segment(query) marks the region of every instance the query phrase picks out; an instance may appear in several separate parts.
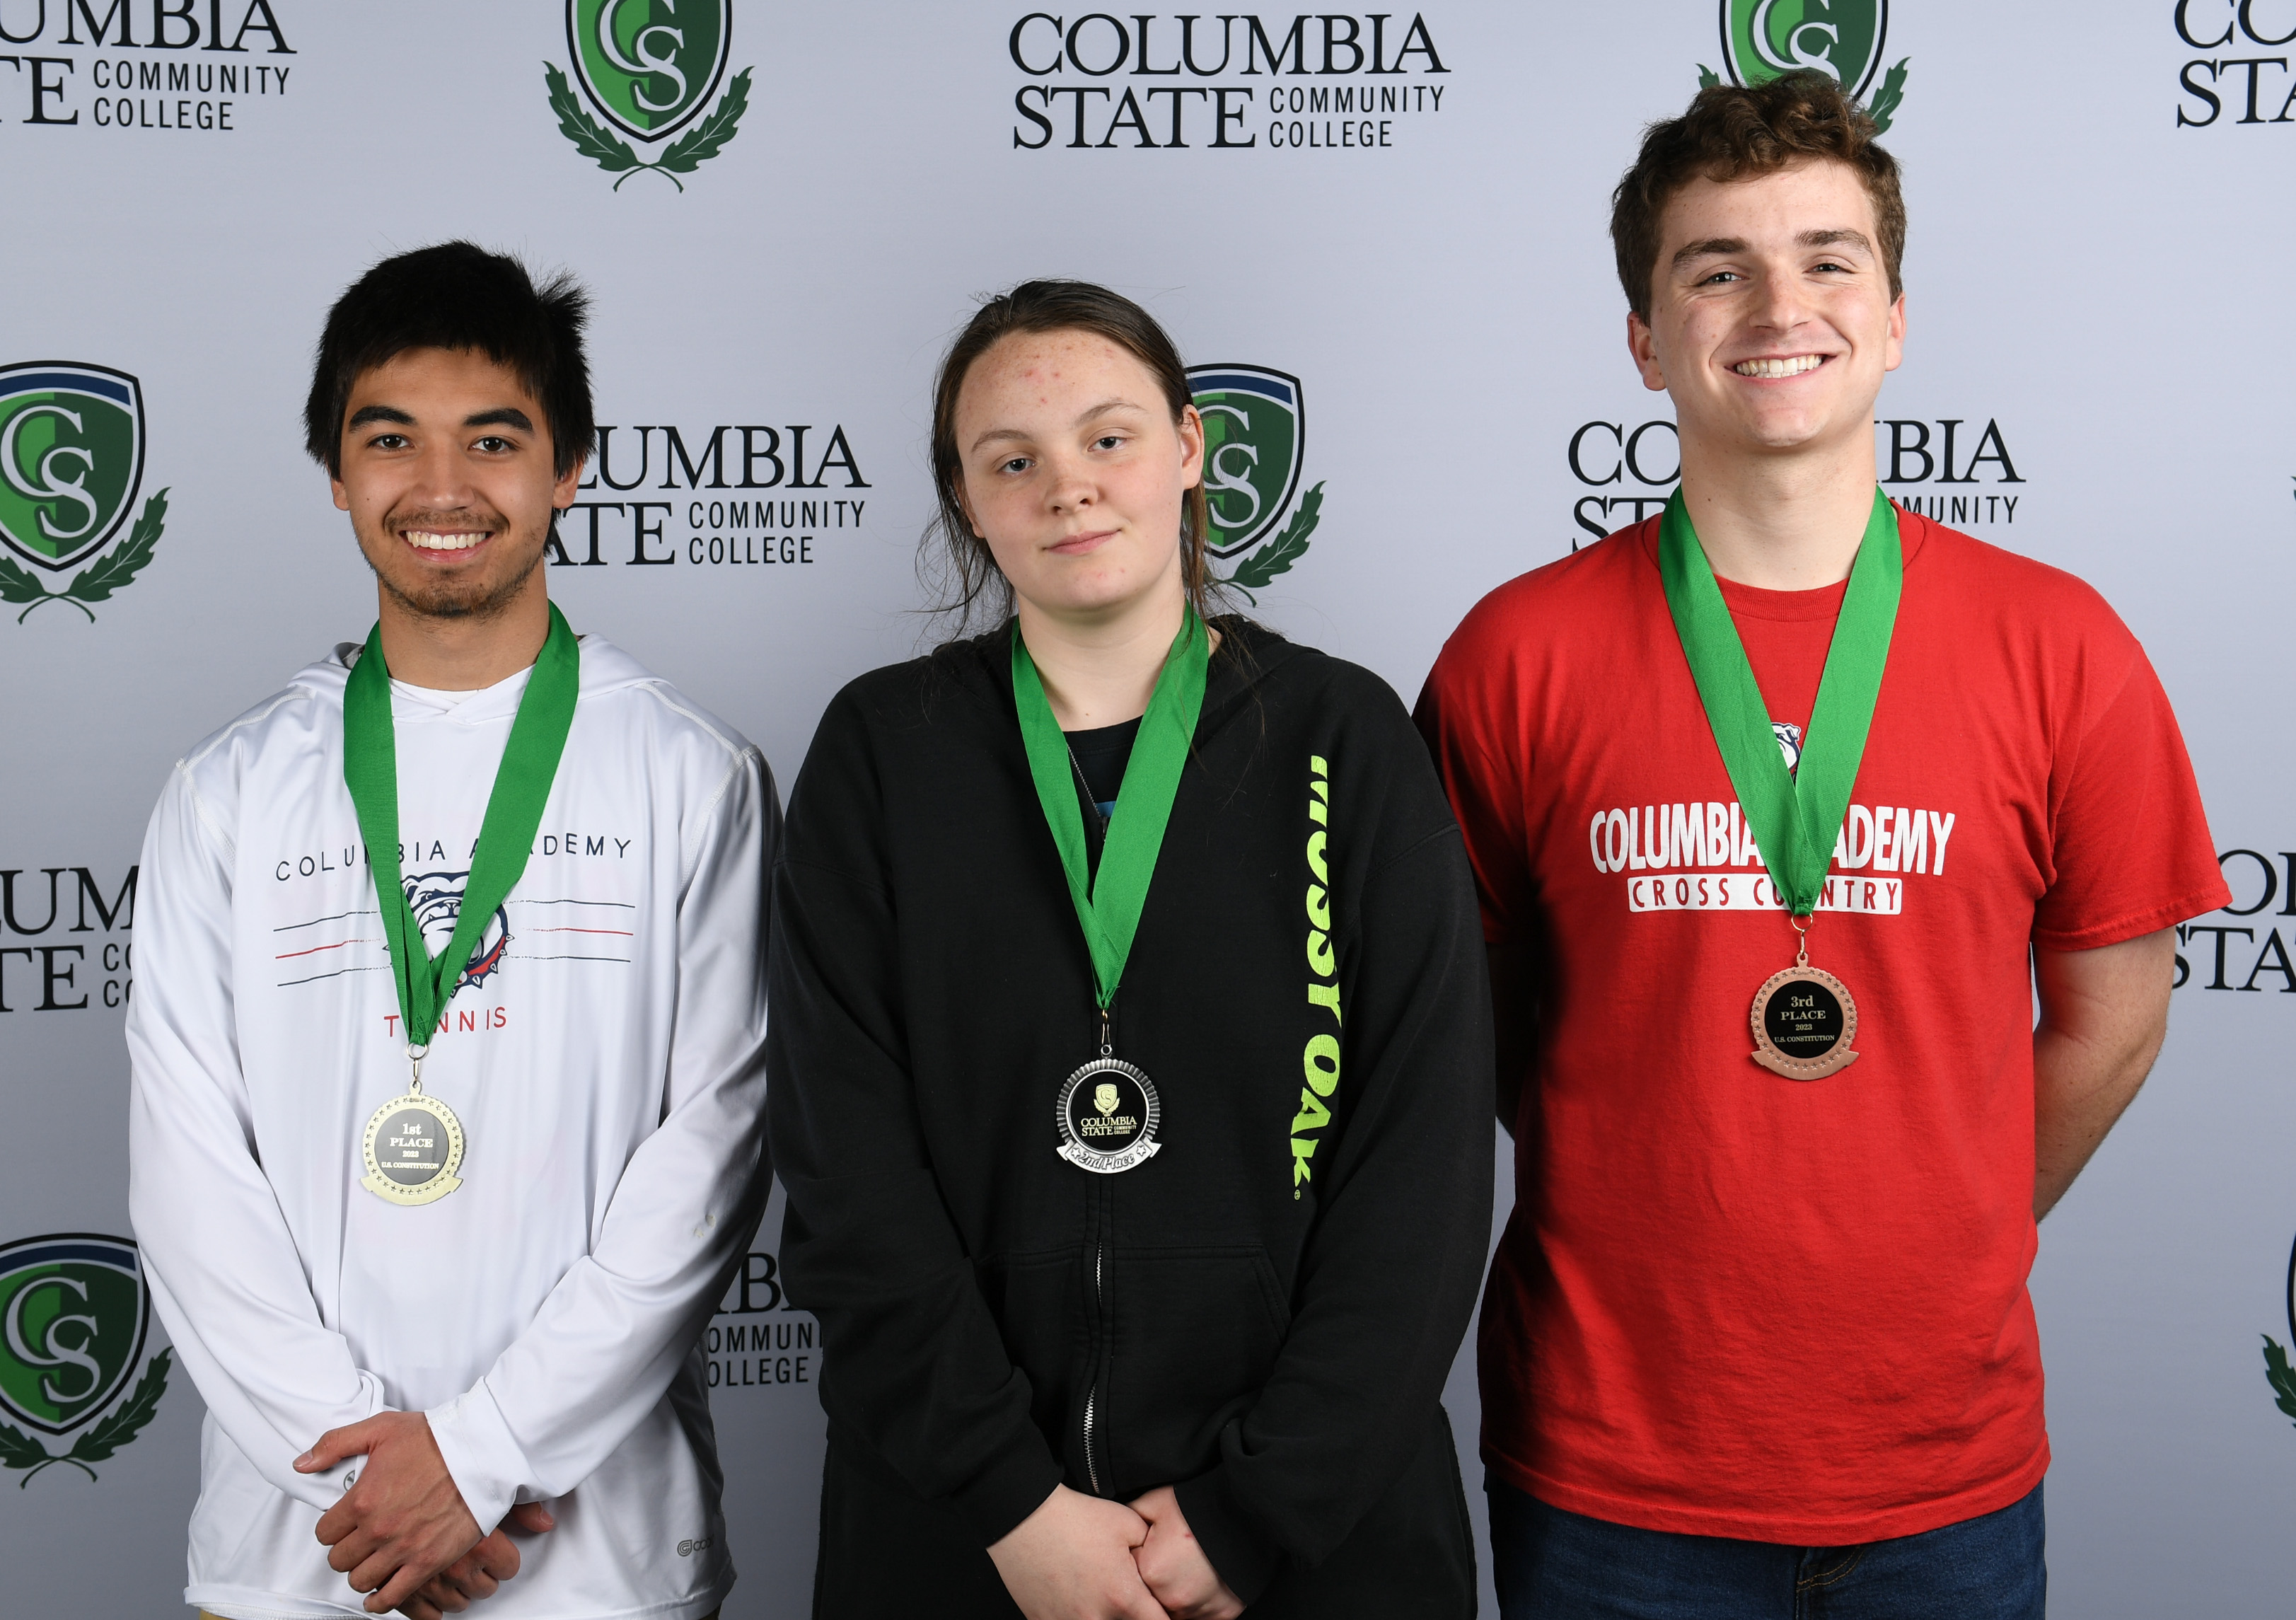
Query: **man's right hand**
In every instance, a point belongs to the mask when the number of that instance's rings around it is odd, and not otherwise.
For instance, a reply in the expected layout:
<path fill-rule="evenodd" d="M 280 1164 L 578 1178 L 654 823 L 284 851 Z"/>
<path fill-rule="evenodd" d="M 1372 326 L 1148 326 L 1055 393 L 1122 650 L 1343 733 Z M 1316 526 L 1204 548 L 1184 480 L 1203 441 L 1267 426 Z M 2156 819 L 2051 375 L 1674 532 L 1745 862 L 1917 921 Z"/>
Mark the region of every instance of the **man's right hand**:
<path fill-rule="evenodd" d="M 1026 1519 L 988 1550 L 1008 1591 L 1028 1620 L 1166 1620 L 1166 1615 L 1142 1581 L 1134 1551 L 1147 1537 L 1148 1523 L 1128 1507 L 1077 1493 L 1062 1484 Z"/>
<path fill-rule="evenodd" d="M 464 1611 L 473 1600 L 494 1595 L 502 1582 L 511 1579 L 520 1571 L 521 1557 L 509 1533 L 540 1534 L 554 1528 L 555 1519 L 541 1503 L 515 1504 L 501 1525 L 457 1561 L 431 1578 L 398 1611 L 411 1620 L 439 1620 L 439 1616 Z"/>

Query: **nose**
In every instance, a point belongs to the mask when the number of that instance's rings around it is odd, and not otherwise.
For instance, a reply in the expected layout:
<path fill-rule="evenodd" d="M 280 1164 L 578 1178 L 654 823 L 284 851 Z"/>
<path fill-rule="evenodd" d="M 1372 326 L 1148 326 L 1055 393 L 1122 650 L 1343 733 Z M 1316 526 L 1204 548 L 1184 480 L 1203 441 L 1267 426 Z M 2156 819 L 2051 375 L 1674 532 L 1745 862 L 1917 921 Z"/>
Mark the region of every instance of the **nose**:
<path fill-rule="evenodd" d="M 1788 333 L 1809 318 L 1809 303 L 1798 277 L 1792 273 L 1773 271 L 1763 275 L 1752 315 L 1754 324 L 1763 331 Z"/>
<path fill-rule="evenodd" d="M 1070 449 L 1051 452 L 1046 458 L 1046 498 L 1049 508 L 1055 513 L 1070 514 L 1088 508 L 1097 501 L 1097 482 L 1091 465 L 1082 455 Z"/>
<path fill-rule="evenodd" d="M 453 435 L 431 436 L 421 449 L 415 462 L 412 495 L 423 504 L 450 509 L 472 504 L 477 491 L 472 480 L 469 462 L 457 438 Z"/>

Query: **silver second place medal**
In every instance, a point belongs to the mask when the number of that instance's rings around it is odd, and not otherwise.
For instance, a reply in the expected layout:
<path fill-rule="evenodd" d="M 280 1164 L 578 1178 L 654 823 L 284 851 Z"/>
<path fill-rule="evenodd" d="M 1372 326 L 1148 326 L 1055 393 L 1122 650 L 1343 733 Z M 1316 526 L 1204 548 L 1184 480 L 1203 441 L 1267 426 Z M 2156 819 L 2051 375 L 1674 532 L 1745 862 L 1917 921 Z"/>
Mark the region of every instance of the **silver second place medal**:
<path fill-rule="evenodd" d="M 426 1204 L 449 1194 L 461 1184 L 456 1175 L 464 1154 L 464 1136 L 458 1118 L 446 1104 L 421 1092 L 420 1049 L 412 1052 L 416 1071 L 409 1092 L 389 1101 L 373 1114 L 365 1130 L 362 1148 L 366 1172 L 361 1185 L 384 1199 L 408 1206 Z"/>
<path fill-rule="evenodd" d="M 1063 1140 L 1059 1155 L 1081 1168 L 1099 1173 L 1117 1173 L 1135 1168 L 1157 1154 L 1161 1145 L 1154 1139 L 1160 1120 L 1160 1105 L 1154 1084 L 1140 1068 L 1104 1054 L 1075 1070 L 1062 1085 L 1057 1104 L 1058 1127 Z"/>

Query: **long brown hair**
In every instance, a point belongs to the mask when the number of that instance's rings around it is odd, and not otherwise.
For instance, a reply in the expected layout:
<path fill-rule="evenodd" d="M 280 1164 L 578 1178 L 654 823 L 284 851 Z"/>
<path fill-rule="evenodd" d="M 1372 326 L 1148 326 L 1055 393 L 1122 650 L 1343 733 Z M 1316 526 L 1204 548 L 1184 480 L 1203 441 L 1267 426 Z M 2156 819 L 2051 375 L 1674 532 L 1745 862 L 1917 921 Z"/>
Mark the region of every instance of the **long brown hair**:
<path fill-rule="evenodd" d="M 1178 349 L 1164 329 L 1138 304 L 1099 284 L 1070 280 L 1031 280 L 985 300 L 949 347 L 936 377 L 931 444 L 937 509 L 920 542 L 919 575 L 938 599 L 931 612 L 952 620 L 956 637 L 1000 623 L 1013 611 L 1013 591 L 985 540 L 976 533 L 961 504 L 963 470 L 955 423 L 958 397 L 972 365 L 1008 334 L 1079 331 L 1104 337 L 1142 362 L 1161 390 L 1177 424 L 1193 399 Z M 1179 538 L 1184 589 L 1200 615 L 1211 619 L 1226 593 L 1210 572 L 1205 547 L 1210 522 L 1201 481 L 1184 493 Z"/>

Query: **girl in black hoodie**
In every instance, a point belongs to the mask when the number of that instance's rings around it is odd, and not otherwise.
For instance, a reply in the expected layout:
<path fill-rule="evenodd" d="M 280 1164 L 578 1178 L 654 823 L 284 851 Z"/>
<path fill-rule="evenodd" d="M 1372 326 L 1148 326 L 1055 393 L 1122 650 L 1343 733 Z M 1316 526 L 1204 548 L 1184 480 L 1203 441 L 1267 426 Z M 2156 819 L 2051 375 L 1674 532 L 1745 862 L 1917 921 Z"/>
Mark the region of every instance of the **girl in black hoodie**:
<path fill-rule="evenodd" d="M 792 794 L 775 892 L 770 977 L 771 1139 L 789 1201 L 782 1252 L 791 1298 L 822 1321 L 829 1433 L 815 1614 L 837 1620 L 1024 1615 L 1033 1620 L 1472 1616 L 1472 1543 L 1440 1392 L 1473 1304 L 1488 1237 L 1493 1105 L 1487 983 L 1470 874 L 1450 812 L 1406 711 L 1379 678 L 1234 618 L 1209 615 L 1202 426 L 1169 338 L 1131 301 L 1088 284 L 1035 282 L 986 303 L 946 358 L 936 391 L 932 456 L 958 605 L 1016 611 L 993 631 L 855 680 L 828 708 Z"/>

